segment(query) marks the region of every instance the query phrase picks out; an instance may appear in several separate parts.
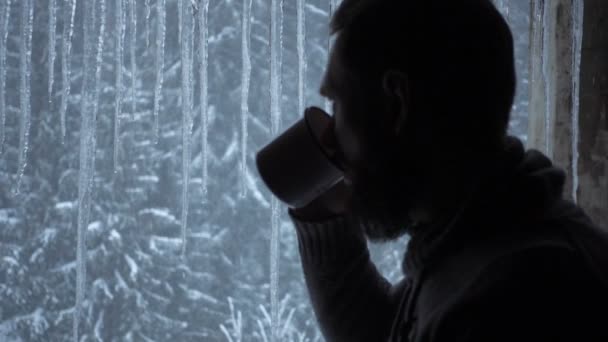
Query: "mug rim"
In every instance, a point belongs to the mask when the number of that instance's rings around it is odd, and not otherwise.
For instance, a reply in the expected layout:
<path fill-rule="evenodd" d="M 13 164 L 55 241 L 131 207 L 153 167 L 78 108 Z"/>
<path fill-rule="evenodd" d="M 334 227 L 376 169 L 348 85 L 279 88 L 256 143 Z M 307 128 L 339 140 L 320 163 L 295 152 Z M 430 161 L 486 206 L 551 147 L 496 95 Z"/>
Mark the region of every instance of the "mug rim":
<path fill-rule="evenodd" d="M 325 122 L 329 122 L 331 115 L 320 108 L 315 106 L 311 106 L 306 109 L 304 114 L 305 120 L 306 125 L 309 132 L 313 137 L 314 142 L 332 166 L 342 172 L 346 171 L 338 164 L 334 158 L 330 156 L 326 150 L 320 142 L 320 136 L 317 136 L 315 133 L 310 122 L 310 116 L 319 114 L 318 117 L 323 117 Z M 313 112 L 317 112 L 317 114 L 313 114 Z"/>

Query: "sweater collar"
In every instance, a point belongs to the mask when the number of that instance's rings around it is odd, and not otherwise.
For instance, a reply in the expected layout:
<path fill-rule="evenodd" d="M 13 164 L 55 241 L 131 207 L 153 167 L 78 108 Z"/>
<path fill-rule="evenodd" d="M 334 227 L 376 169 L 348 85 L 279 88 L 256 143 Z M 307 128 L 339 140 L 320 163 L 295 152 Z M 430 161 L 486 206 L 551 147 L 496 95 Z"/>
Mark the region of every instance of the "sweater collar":
<path fill-rule="evenodd" d="M 419 226 L 412 234 L 402 266 L 405 274 L 415 277 L 420 273 L 421 269 L 445 255 L 448 247 L 459 248 L 468 241 L 479 238 L 484 234 L 506 227 L 516 227 L 518 222 L 531 219 L 540 215 L 554 205 L 562 196 L 565 179 L 564 171 L 553 166 L 549 158 L 537 150 L 525 151 L 522 142 L 514 137 L 508 137 L 503 154 L 497 163 L 491 167 L 483 182 L 452 216 L 441 221 Z"/>

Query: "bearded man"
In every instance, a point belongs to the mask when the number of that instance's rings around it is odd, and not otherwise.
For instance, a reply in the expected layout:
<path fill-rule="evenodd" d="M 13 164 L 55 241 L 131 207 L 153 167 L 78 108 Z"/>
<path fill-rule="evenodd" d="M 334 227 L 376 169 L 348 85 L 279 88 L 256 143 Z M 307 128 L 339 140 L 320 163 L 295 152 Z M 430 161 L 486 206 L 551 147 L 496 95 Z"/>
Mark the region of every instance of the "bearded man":
<path fill-rule="evenodd" d="M 333 101 L 333 122 L 323 139 L 345 171 L 345 179 L 304 207 L 287 210 L 297 232 L 304 273 L 314 311 L 327 341 L 493 342 L 510 341 L 608 341 L 608 238 L 582 211 L 562 194 L 566 174 L 537 150 L 525 150 L 520 140 L 507 134 L 516 81 L 512 35 L 506 22 L 489 0 L 344 0 L 332 19 L 332 30 L 336 37 L 320 93 Z M 393 285 L 381 276 L 370 259 L 366 241 L 390 241 L 404 234 L 411 235 L 403 263 L 404 279 Z"/>

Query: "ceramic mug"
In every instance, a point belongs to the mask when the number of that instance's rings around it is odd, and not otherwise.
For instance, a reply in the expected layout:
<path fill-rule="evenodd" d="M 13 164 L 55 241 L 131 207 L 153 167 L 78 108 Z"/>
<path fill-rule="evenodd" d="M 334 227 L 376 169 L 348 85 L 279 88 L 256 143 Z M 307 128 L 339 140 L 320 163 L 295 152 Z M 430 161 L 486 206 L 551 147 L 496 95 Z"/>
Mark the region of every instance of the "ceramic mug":
<path fill-rule="evenodd" d="M 334 134 L 331 129 L 333 118 L 321 109 L 316 107 L 308 107 L 305 112 L 303 117 L 275 139 L 259 151 L 256 156 L 256 164 L 259 174 L 266 185 L 275 196 L 292 208 L 300 208 L 306 205 L 344 178 L 343 166 L 336 160 L 334 150 L 322 142 L 327 140 L 327 134 Z"/>

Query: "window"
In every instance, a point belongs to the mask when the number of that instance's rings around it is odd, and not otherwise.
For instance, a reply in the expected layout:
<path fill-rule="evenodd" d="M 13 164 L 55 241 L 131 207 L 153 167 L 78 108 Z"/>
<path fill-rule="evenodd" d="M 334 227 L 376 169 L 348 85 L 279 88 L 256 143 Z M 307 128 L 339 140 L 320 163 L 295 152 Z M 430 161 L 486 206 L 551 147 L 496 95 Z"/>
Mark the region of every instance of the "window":
<path fill-rule="evenodd" d="M 283 9 L 275 7 L 277 28 L 281 28 L 283 49 L 276 46 L 280 36 L 271 36 L 271 6 L 279 1 L 75 0 L 3 0 L 0 4 L 0 54 L 2 75 L 0 113 L 5 115 L 2 153 L 0 157 L 0 278 L 0 339 L 8 341 L 63 341 L 76 335 L 87 340 L 166 341 L 270 341 L 274 323 L 282 341 L 321 341 L 302 278 L 294 231 L 283 206 L 279 207 L 276 228 L 280 230 L 278 286 L 274 316 L 271 295 L 271 196 L 258 178 L 253 164 L 254 152 L 300 117 L 302 105 L 323 104 L 317 91 L 327 56 L 329 4 L 326 0 L 283 1 Z M 504 1 L 501 6 L 514 32 L 519 81 L 511 132 L 525 139 L 527 126 L 528 23 L 529 5 L 522 1 Z M 372 247 L 374 258 L 390 279 L 398 279 L 405 241 Z M 303 103 L 298 102 L 299 42 L 303 42 L 306 64 Z M 282 84 L 271 84 L 270 58 L 273 46 L 277 50 Z M 280 116 L 272 117 L 270 87 L 276 85 L 282 92 L 279 99 Z M 304 24 L 306 41 L 298 41 L 298 23 Z M 242 72 L 250 62 L 250 75 Z M 243 27 L 250 29 L 243 39 Z"/>

